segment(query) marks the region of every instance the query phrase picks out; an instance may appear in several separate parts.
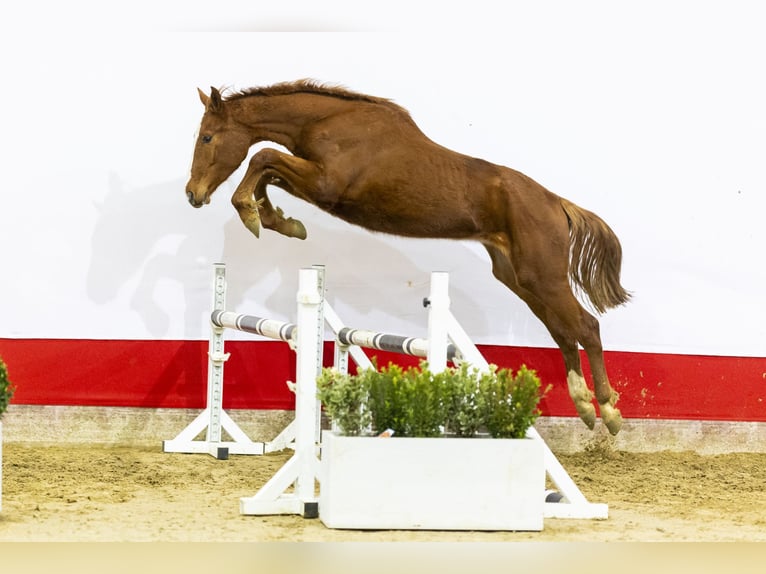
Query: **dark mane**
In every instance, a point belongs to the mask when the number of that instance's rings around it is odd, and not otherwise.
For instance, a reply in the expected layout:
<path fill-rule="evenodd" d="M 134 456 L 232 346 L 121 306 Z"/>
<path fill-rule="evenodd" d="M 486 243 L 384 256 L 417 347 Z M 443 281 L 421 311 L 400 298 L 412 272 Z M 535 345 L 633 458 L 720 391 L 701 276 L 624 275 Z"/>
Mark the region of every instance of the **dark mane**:
<path fill-rule="evenodd" d="M 302 79 L 289 82 L 284 82 L 262 87 L 253 87 L 226 94 L 225 100 L 230 101 L 253 96 L 266 96 L 287 95 L 301 93 L 310 93 L 334 97 L 348 100 L 369 102 L 379 104 L 396 109 L 409 116 L 409 112 L 389 99 L 371 96 L 351 91 L 341 86 L 322 83 L 309 79 Z"/>

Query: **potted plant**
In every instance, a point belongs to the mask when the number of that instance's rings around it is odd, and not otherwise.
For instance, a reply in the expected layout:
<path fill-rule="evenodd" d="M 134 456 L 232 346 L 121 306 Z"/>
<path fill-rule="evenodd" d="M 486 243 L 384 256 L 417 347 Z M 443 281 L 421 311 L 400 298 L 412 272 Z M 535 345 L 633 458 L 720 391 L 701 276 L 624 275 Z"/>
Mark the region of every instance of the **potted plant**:
<path fill-rule="evenodd" d="M 404 369 L 392 363 L 379 371 L 371 368 L 352 375 L 325 368 L 317 382 L 318 396 L 335 429 L 322 435 L 320 518 L 328 527 L 363 529 L 511 530 L 542 530 L 545 478 L 542 444 L 524 436 L 539 414 L 540 382 L 534 371 L 522 366 L 517 372 L 492 366 L 486 374 L 465 365 L 434 373 L 424 364 Z"/>
<path fill-rule="evenodd" d="M 7 409 L 14 391 L 14 388 L 9 380 L 6 366 L 0 357 L 0 512 L 2 509 L 2 417 Z"/>

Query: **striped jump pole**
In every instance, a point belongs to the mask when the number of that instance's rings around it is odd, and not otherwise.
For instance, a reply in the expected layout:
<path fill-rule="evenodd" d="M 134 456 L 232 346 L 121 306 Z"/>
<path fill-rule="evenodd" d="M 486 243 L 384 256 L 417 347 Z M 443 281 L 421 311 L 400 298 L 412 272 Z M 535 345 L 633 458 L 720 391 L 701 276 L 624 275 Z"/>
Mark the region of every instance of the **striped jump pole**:
<path fill-rule="evenodd" d="M 361 347 L 427 358 L 429 351 L 429 341 L 423 338 L 409 337 L 371 331 L 344 327 L 337 333 L 338 342 L 347 346 L 355 345 Z M 452 344 L 448 344 L 446 358 L 451 361 L 455 358 L 458 349 Z"/>
<path fill-rule="evenodd" d="M 294 344 L 294 340 L 297 332 L 297 325 L 270 319 L 266 319 L 244 314 L 239 314 L 230 311 L 214 310 L 211 315 L 211 323 L 217 327 L 233 329 L 283 341 Z"/>
<path fill-rule="evenodd" d="M 432 372 L 438 372 L 444 369 L 448 361 L 458 362 L 463 359 L 462 349 L 451 342 L 448 332 L 451 314 L 449 310 L 448 281 L 448 272 L 432 272 L 430 294 L 422 303 L 428 308 L 428 338 L 411 337 L 353 328 L 345 326 L 329 305 L 325 305 L 325 320 L 336 336 L 334 367 L 341 372 L 348 372 L 348 360 L 349 354 L 360 369 L 372 368 L 372 363 L 362 349 L 379 350 L 419 357 L 426 359 Z"/>

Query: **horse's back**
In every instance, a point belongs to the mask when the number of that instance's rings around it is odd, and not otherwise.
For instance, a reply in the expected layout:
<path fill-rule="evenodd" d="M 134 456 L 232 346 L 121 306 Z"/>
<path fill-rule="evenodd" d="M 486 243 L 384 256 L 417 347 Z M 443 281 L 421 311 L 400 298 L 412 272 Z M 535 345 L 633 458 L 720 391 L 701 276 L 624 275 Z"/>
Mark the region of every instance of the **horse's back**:
<path fill-rule="evenodd" d="M 331 198 L 321 208 L 347 221 L 375 231 L 415 237 L 441 237 L 463 239 L 479 239 L 486 233 L 504 232 L 512 219 L 549 216 L 557 197 L 531 178 L 513 169 L 449 149 L 428 138 L 407 113 L 399 108 L 367 102 L 349 102 L 347 109 L 316 122 L 304 132 L 301 149 L 308 158 L 321 164 Z"/>

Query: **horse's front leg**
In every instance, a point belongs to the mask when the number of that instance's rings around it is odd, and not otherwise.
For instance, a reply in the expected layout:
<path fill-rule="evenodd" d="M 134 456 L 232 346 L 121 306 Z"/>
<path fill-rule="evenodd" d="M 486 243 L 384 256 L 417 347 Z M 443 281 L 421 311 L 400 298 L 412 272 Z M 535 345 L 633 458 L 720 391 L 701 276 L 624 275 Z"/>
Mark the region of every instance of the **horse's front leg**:
<path fill-rule="evenodd" d="M 239 216 L 246 228 L 252 232 L 256 237 L 259 237 L 261 224 L 261 218 L 260 209 L 263 203 L 268 202 L 268 198 L 265 194 L 265 184 L 263 185 L 262 198 L 255 198 L 255 190 L 259 187 L 262 173 L 254 171 L 251 164 L 244 177 L 233 194 L 231 201 L 237 211 Z"/>
<path fill-rule="evenodd" d="M 294 237 L 300 239 L 304 239 L 308 236 L 305 227 L 300 221 L 290 217 L 285 217 L 282 209 L 272 205 L 266 191 L 267 185 L 271 184 L 283 188 L 284 182 L 268 175 L 264 174 L 256 187 L 254 196 L 260 213 L 261 222 L 264 228 L 270 229 L 289 237 Z"/>
<path fill-rule="evenodd" d="M 255 154 L 251 159 L 245 176 L 232 197 L 232 201 L 246 227 L 258 237 L 261 225 L 265 228 L 274 230 L 286 236 L 305 239 L 307 235 L 304 225 L 299 221 L 290 217 L 285 217 L 281 209 L 272 205 L 266 192 L 267 185 L 275 185 L 304 200 L 314 203 L 309 191 L 319 186 L 320 171 L 315 163 L 265 147 Z"/>
<path fill-rule="evenodd" d="M 262 174 L 253 187 L 253 177 L 247 175 L 240 184 L 232 197 L 232 201 L 244 225 L 258 238 L 261 226 L 267 229 L 271 229 L 289 237 L 295 237 L 301 239 L 305 239 L 307 235 L 304 225 L 299 221 L 292 218 L 285 218 L 283 212 L 280 208 L 274 208 L 266 192 L 267 184 L 279 184 L 270 177 Z"/>

